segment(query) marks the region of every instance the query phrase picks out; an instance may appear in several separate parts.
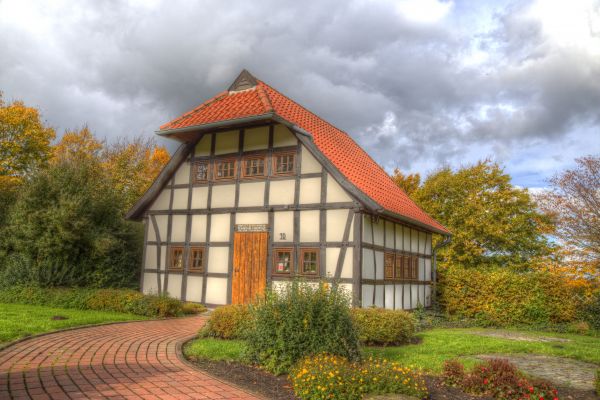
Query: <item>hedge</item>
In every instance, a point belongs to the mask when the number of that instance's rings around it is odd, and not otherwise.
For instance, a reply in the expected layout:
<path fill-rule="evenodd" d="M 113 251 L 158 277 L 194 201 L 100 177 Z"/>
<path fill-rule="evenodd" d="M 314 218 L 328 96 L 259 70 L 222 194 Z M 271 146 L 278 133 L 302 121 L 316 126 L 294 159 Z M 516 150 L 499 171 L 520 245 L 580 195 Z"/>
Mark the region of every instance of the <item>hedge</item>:
<path fill-rule="evenodd" d="M 15 303 L 87 310 L 122 312 L 151 317 L 170 317 L 201 312 L 205 310 L 204 306 L 185 303 L 179 300 L 165 296 L 149 295 L 143 294 L 138 291 L 127 289 L 97 289 L 75 288 L 42 288 L 30 286 L 18 286 L 0 290 L 0 303 Z"/>
<path fill-rule="evenodd" d="M 359 334 L 359 340 L 363 343 L 369 345 L 396 345 L 409 343 L 414 336 L 415 332 L 415 320 L 412 314 L 401 310 L 389 310 L 381 308 L 355 308 L 351 312 Z"/>
<path fill-rule="evenodd" d="M 571 322 L 576 320 L 581 310 L 582 296 L 559 275 L 543 271 L 516 272 L 509 269 L 482 270 L 470 268 L 449 267 L 439 271 L 439 303 L 451 317 L 474 318 L 484 325 L 495 326 L 538 325 Z"/>

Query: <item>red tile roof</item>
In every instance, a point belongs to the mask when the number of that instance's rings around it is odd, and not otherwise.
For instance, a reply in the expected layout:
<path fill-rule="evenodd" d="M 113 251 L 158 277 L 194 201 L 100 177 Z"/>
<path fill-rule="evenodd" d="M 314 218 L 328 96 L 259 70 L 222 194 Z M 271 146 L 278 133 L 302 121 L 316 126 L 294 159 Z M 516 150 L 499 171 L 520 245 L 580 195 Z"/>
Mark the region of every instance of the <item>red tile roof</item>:
<path fill-rule="evenodd" d="M 189 112 L 162 126 L 160 131 L 167 131 L 218 122 L 273 113 L 311 134 L 316 146 L 331 163 L 357 188 L 387 211 L 402 216 L 440 232 L 449 233 L 447 229 L 422 210 L 394 183 L 386 172 L 346 133 L 327 122 L 261 81 L 257 81 L 256 87 L 240 91 L 223 92 Z"/>

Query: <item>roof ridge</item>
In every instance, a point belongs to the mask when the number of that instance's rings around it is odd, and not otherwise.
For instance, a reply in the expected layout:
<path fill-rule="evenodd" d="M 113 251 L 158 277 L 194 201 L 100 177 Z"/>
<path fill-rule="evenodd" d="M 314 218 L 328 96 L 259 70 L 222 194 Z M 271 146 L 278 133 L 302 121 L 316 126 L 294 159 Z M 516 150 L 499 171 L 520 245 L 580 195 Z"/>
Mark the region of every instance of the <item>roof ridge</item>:
<path fill-rule="evenodd" d="M 256 86 L 259 98 L 265 107 L 267 112 L 273 112 L 274 110 L 271 100 L 268 94 L 265 90 L 261 85 Z"/>
<path fill-rule="evenodd" d="M 221 99 L 230 93 L 227 91 L 223 91 L 202 103 L 200 105 L 193 109 L 176 118 L 161 126 L 160 127 L 161 130 L 176 123 L 184 120 L 190 117 L 191 115 L 196 113 L 207 107 L 209 105 Z"/>

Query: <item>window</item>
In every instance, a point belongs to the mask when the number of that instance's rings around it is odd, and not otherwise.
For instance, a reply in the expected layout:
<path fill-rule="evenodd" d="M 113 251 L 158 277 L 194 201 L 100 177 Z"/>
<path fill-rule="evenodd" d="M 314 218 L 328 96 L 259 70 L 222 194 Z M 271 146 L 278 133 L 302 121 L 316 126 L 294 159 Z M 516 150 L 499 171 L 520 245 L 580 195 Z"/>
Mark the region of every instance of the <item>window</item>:
<path fill-rule="evenodd" d="M 184 248 L 181 246 L 176 246 L 178 247 L 172 246 L 174 247 L 171 247 L 170 255 L 169 268 L 171 270 L 181 270 L 183 269 L 184 259 Z"/>
<path fill-rule="evenodd" d="M 394 279 L 394 277 L 395 257 L 393 253 L 385 253 L 384 260 L 384 279 Z"/>
<path fill-rule="evenodd" d="M 253 157 L 244 159 L 243 170 L 243 177 L 248 177 L 265 176 L 265 162 L 264 157 Z"/>
<path fill-rule="evenodd" d="M 292 270 L 293 265 L 292 256 L 293 252 L 292 249 L 274 249 L 274 269 L 273 273 L 278 274 L 289 274 Z"/>
<path fill-rule="evenodd" d="M 208 161 L 197 161 L 193 163 L 193 182 L 196 183 L 200 183 L 208 181 Z"/>
<path fill-rule="evenodd" d="M 236 160 L 232 159 L 224 159 L 222 160 L 217 160 L 215 163 L 215 179 L 230 179 L 235 178 L 236 174 Z"/>
<path fill-rule="evenodd" d="M 403 260 L 403 273 L 402 278 L 406 280 L 411 279 L 412 273 L 412 264 L 411 257 L 407 255 L 403 255 L 405 256 L 402 256 Z"/>
<path fill-rule="evenodd" d="M 190 250 L 189 271 L 194 272 L 204 272 L 204 247 L 191 247 Z"/>
<path fill-rule="evenodd" d="M 416 256 L 412 256 L 411 258 L 410 256 L 411 264 L 411 272 L 410 279 L 414 280 L 418 280 L 418 257 Z"/>
<path fill-rule="evenodd" d="M 319 273 L 319 253 L 318 249 L 301 249 L 301 274 L 316 275 Z"/>
<path fill-rule="evenodd" d="M 295 159 L 295 153 L 289 152 L 285 153 L 274 154 L 274 175 L 281 175 L 292 174 L 294 173 Z"/>
<path fill-rule="evenodd" d="M 403 275 L 403 264 L 404 256 L 400 254 L 397 254 L 395 258 L 395 279 L 399 279 L 398 280 L 402 279 Z"/>

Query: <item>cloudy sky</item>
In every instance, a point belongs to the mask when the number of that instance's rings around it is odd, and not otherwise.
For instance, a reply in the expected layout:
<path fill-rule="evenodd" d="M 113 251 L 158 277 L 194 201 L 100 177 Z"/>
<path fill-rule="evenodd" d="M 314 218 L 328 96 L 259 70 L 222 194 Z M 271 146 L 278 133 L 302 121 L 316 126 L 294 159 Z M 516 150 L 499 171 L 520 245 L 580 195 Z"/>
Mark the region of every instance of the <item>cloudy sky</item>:
<path fill-rule="evenodd" d="M 315 1 L 102 1 L 51 1 L 0 0 L 0 88 L 6 100 L 19 99 L 42 110 L 43 117 L 60 132 L 87 124 L 98 136 L 110 139 L 121 136 L 152 135 L 158 126 L 225 89 L 243 68 L 351 134 L 389 172 L 396 166 L 406 171 L 425 174 L 441 165 L 457 166 L 489 157 L 505 165 L 518 185 L 539 189 L 555 172 L 573 165 L 574 157 L 600 153 L 600 0 L 476 1 L 401 0 Z"/>

